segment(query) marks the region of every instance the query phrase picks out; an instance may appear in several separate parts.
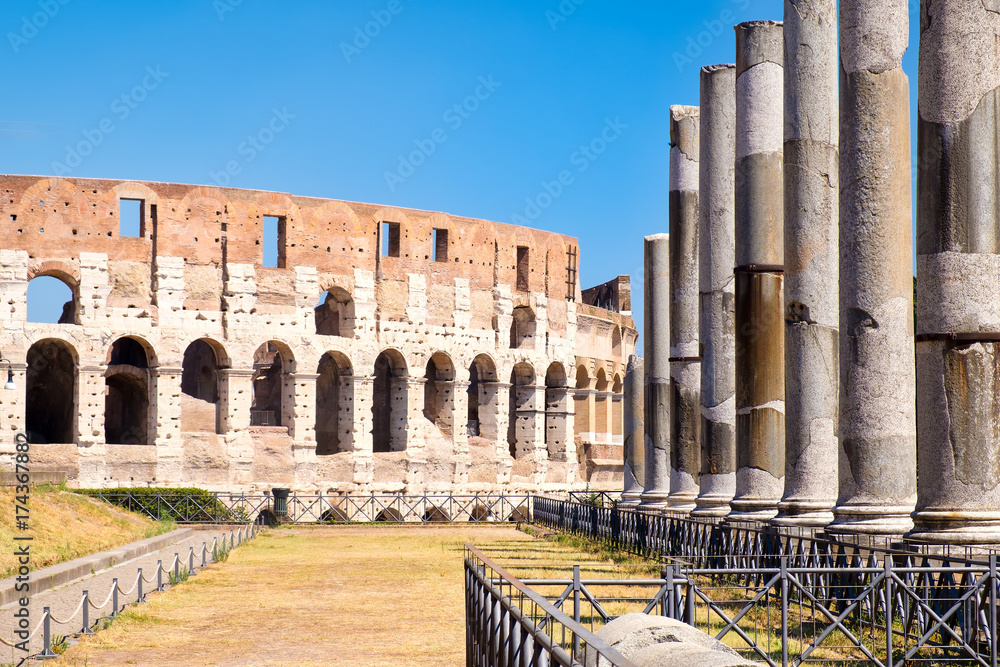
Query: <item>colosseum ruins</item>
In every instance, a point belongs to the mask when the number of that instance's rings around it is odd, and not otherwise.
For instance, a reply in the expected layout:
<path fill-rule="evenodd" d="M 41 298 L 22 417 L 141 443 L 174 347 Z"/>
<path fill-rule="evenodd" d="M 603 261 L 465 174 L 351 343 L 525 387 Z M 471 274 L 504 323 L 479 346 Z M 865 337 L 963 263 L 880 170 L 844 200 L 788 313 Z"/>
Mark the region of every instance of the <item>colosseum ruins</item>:
<path fill-rule="evenodd" d="M 278 485 L 317 491 L 480 491 L 620 487 L 622 479 L 621 402 L 625 363 L 637 344 L 627 275 L 585 291 L 578 285 L 579 245 L 575 238 L 521 227 L 421 211 L 257 191 L 147 182 L 2 176 L 0 287 L 5 307 L 0 315 L 0 368 L 12 372 L 13 384 L 0 391 L 0 463 L 10 467 L 17 432 L 28 434 L 33 469 L 64 471 L 73 485 L 92 487 L 156 485 L 250 490 Z M 57 322 L 28 322 L 29 282 L 42 277 L 57 278 L 73 293 Z"/>

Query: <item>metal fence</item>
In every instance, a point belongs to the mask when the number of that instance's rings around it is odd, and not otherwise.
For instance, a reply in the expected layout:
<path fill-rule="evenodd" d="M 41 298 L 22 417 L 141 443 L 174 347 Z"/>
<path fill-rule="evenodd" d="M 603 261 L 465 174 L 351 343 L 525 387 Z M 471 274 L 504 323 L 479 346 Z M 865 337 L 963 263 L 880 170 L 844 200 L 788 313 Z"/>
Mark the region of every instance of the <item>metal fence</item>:
<path fill-rule="evenodd" d="M 495 522 L 527 522 L 531 520 L 532 495 L 528 494 L 506 494 L 480 493 L 464 495 L 438 494 L 411 495 L 399 494 L 316 494 L 290 493 L 286 503 L 276 503 L 271 493 L 207 493 L 195 494 L 165 490 L 152 493 L 138 493 L 110 489 L 87 492 L 92 496 L 159 520 L 168 515 L 180 523 L 205 524 L 262 521 L 269 523 L 285 522 L 294 523 L 427 523 L 450 522 L 486 523 Z"/>
<path fill-rule="evenodd" d="M 11 640 L 0 637 L 0 644 L 13 648 L 20 643 L 34 648 L 33 658 L 41 660 L 58 657 L 54 649 L 63 643 L 67 637 L 94 634 L 95 628 L 100 629 L 104 619 L 116 617 L 128 604 L 140 604 L 145 602 L 147 593 L 163 591 L 169 585 L 175 585 L 183 581 L 211 563 L 226 559 L 231 550 L 259 535 L 263 527 L 258 523 L 231 529 L 228 536 L 223 535 L 221 541 L 217 535 L 210 546 L 206 541 L 198 552 L 193 545 L 184 559 L 176 552 L 173 561 L 165 568 L 162 561 L 157 562 L 156 571 L 148 576 L 139 568 L 130 588 L 124 589 L 117 578 L 112 578 L 112 584 L 101 604 L 95 603 L 88 590 L 83 590 L 80 601 L 76 609 L 63 620 L 53 615 L 49 607 L 43 607 L 42 617 L 31 632 Z M 99 612 L 96 618 L 92 616 L 93 611 Z M 147 584 L 155 584 L 150 591 Z M 59 632 L 53 633 L 54 626 Z"/>
<path fill-rule="evenodd" d="M 694 625 L 740 650 L 746 657 L 776 665 L 797 665 L 803 663 L 893 665 L 932 664 L 974 664 L 997 667 L 997 610 L 1000 593 L 996 554 L 965 549 L 949 550 L 923 545 L 902 549 L 878 540 L 850 542 L 819 539 L 807 533 L 691 520 L 540 498 L 534 501 L 536 523 L 604 541 L 626 550 L 664 560 L 663 582 L 635 611 L 652 610 Z M 585 582 L 590 618 L 605 622 L 610 618 L 601 599 L 586 587 L 619 585 L 623 582 Z M 568 585 L 568 580 L 551 582 L 527 581 L 531 585 Z M 635 586 L 655 585 L 636 581 Z"/>
<path fill-rule="evenodd" d="M 565 667 L 575 667 L 583 665 L 602 667 L 635 667 L 633 663 L 605 644 L 578 622 L 488 558 L 473 546 L 466 544 L 465 564 L 467 667 L 521 667 L 559 665 Z"/>

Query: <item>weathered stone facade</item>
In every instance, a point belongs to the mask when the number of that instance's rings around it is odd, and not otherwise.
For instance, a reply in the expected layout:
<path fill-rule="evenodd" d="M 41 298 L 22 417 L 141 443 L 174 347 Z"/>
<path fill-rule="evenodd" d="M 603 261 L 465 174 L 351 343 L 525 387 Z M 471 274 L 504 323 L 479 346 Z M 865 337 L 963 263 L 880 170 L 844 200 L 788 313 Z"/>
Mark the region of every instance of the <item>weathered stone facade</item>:
<path fill-rule="evenodd" d="M 188 485 L 224 489 L 282 486 L 325 491 L 535 490 L 622 484 L 622 383 L 638 335 L 629 311 L 628 278 L 620 277 L 598 289 L 602 308 L 585 299 L 578 283 L 579 242 L 559 234 L 434 213 L 267 192 L 144 182 L 2 176 L 0 263 L 0 351 L 12 367 L 16 389 L 0 391 L 0 464 L 10 464 L 17 431 L 29 434 L 34 469 L 64 470 L 79 486 Z M 74 293 L 58 324 L 27 322 L 27 283 L 44 275 L 61 279 Z M 120 201 L 140 201 L 141 223 L 137 237 L 120 235 Z M 276 218 L 277 267 L 264 266 L 264 217 Z"/>

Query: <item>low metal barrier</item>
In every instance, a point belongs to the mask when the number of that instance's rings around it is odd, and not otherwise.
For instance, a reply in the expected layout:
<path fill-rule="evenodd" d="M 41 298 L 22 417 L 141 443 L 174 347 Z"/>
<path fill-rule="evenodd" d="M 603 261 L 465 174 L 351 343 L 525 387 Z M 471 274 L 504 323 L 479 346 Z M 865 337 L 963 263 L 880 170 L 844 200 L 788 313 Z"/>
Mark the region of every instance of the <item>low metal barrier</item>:
<path fill-rule="evenodd" d="M 584 665 L 602 667 L 635 667 L 633 663 L 608 646 L 578 622 L 488 558 L 472 545 L 466 544 L 465 564 L 466 636 L 466 667 L 550 666 L 577 667 Z"/>
<path fill-rule="evenodd" d="M 287 500 L 287 513 L 280 519 L 294 523 L 324 522 L 329 523 L 417 523 L 462 522 L 478 523 L 531 521 L 532 494 L 477 493 L 464 495 L 442 494 L 407 495 L 403 494 L 307 494 L 292 492 Z M 269 523 L 277 522 L 273 495 L 266 493 L 217 493 L 197 495 L 166 490 L 152 494 L 143 494 L 109 489 L 89 491 L 89 495 L 146 515 L 158 520 L 167 515 L 182 523 L 226 523 L 262 520 Z"/>
<path fill-rule="evenodd" d="M 599 507 L 536 497 L 533 508 L 536 523 L 612 544 L 621 549 L 663 560 L 669 584 L 647 602 L 661 613 L 687 622 L 725 640 L 727 636 L 750 658 L 782 666 L 812 661 L 869 664 L 881 667 L 921 663 L 997 665 L 998 557 L 994 552 L 923 545 L 893 545 L 881 540 L 839 541 L 814 536 L 809 533 L 696 520 Z M 596 601 L 591 613 L 608 621 L 598 595 L 589 595 Z M 547 583 L 537 580 L 524 583 L 539 585 Z"/>
<path fill-rule="evenodd" d="M 157 561 L 156 572 L 147 577 L 140 567 L 130 588 L 123 589 L 117 578 L 113 578 L 111 587 L 102 603 L 95 605 L 88 590 L 83 590 L 78 606 L 67 618 L 60 619 L 53 615 L 49 607 L 43 607 L 42 617 L 31 632 L 8 640 L 0 636 L 0 644 L 13 648 L 19 645 L 31 646 L 41 630 L 41 650 L 29 656 L 38 660 L 56 658 L 53 639 L 60 637 L 87 635 L 93 634 L 104 618 L 114 618 L 130 604 L 140 604 L 145 601 L 147 593 L 163 591 L 169 585 L 176 585 L 209 564 L 225 559 L 233 549 L 254 538 L 263 530 L 263 524 L 256 522 L 249 525 L 231 529 L 228 536 L 215 537 L 211 546 L 205 541 L 199 552 L 192 545 L 183 560 L 178 552 L 169 566 L 164 567 L 162 561 Z M 53 625 L 71 628 L 67 633 L 53 634 Z M 91 610 L 102 611 L 110 606 L 110 611 L 92 620 Z M 152 590 L 144 591 L 144 584 L 155 584 Z M 163 583 L 166 574 L 168 583 Z"/>

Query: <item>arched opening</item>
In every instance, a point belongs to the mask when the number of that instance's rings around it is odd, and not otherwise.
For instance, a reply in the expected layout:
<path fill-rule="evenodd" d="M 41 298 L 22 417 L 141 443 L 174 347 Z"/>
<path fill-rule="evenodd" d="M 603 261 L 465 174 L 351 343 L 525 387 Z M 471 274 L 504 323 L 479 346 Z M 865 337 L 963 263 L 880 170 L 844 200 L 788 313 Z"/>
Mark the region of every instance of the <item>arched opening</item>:
<path fill-rule="evenodd" d="M 111 349 L 106 374 L 105 418 L 105 441 L 109 444 L 149 444 L 150 424 L 149 412 L 150 360 L 145 344 L 136 338 L 124 337 L 116 340 Z"/>
<path fill-rule="evenodd" d="M 587 440 L 591 439 L 593 431 L 592 425 L 593 415 L 590 387 L 590 377 L 586 366 L 581 365 L 577 368 L 576 381 L 576 391 L 574 395 L 575 416 L 574 421 L 574 433 L 582 439 Z"/>
<path fill-rule="evenodd" d="M 623 381 L 621 376 L 616 373 L 613 378 L 611 399 L 612 401 L 612 413 L 611 434 L 613 444 L 621 444 L 623 436 Z"/>
<path fill-rule="evenodd" d="M 477 355 L 470 367 L 470 381 L 468 389 L 468 435 L 481 437 L 495 441 L 497 436 L 497 378 L 496 367 L 492 359 L 486 355 Z"/>
<path fill-rule="evenodd" d="M 345 289 L 338 287 L 333 287 L 321 295 L 319 303 L 314 312 L 315 327 L 317 335 L 323 335 L 353 338 L 354 320 L 354 302 L 350 295 Z"/>
<path fill-rule="evenodd" d="M 253 391 L 251 410 L 251 426 L 281 426 L 284 420 L 283 407 L 284 378 L 291 361 L 290 355 L 286 358 L 277 344 L 269 341 L 255 350 L 252 381 Z"/>
<path fill-rule="evenodd" d="M 533 408 L 532 401 L 534 390 L 534 371 L 529 364 L 523 362 L 516 365 L 510 375 L 509 417 L 507 438 L 510 456 L 516 460 L 521 458 L 533 448 L 534 440 L 534 422 L 535 412 Z"/>
<path fill-rule="evenodd" d="M 514 307 L 510 335 L 510 349 L 531 349 L 533 346 L 533 341 L 536 328 L 535 314 L 530 307 L 524 306 Z"/>
<path fill-rule="evenodd" d="M 612 353 L 613 359 L 617 360 L 621 358 L 622 354 L 622 328 L 617 326 L 613 329 L 612 336 Z"/>
<path fill-rule="evenodd" d="M 318 375 L 316 389 L 316 422 L 315 426 L 316 452 L 318 456 L 332 455 L 345 451 L 351 451 L 353 442 L 349 432 L 353 421 L 352 416 L 344 413 L 349 411 L 350 392 L 347 384 L 352 374 L 348 359 L 339 353 L 326 353 L 320 360 L 317 370 Z M 348 409 L 344 410 L 346 401 Z M 344 424 L 343 430 L 340 423 Z"/>
<path fill-rule="evenodd" d="M 374 371 L 372 414 L 373 422 L 373 451 L 377 453 L 383 452 L 404 451 L 406 447 L 407 403 L 407 373 L 404 359 L 400 353 L 394 350 L 388 350 L 380 353 L 375 362 Z"/>
<path fill-rule="evenodd" d="M 445 510 L 439 507 L 430 506 L 425 512 L 423 516 L 423 521 L 430 523 L 447 523 L 451 521 L 451 518 Z"/>
<path fill-rule="evenodd" d="M 443 436 L 451 436 L 454 407 L 454 386 L 455 370 L 450 358 L 445 353 L 439 352 L 431 357 L 426 366 L 424 390 L 424 416 L 438 428 Z"/>
<path fill-rule="evenodd" d="M 553 362 L 547 370 L 545 380 L 545 432 L 544 439 L 548 455 L 550 460 L 565 460 L 566 447 L 568 434 L 566 433 L 567 413 L 567 378 L 565 368 L 559 362 Z"/>
<path fill-rule="evenodd" d="M 29 442 L 42 444 L 51 443 L 70 444 L 76 441 L 76 370 L 75 353 L 66 342 L 55 339 L 46 339 L 37 342 L 29 348 L 26 359 L 25 429 Z"/>
<path fill-rule="evenodd" d="M 78 324 L 77 292 L 74 285 L 66 279 L 52 275 L 41 275 L 29 280 L 26 297 L 27 303 L 27 321 L 31 323 L 70 324 Z"/>
<path fill-rule="evenodd" d="M 602 367 L 597 372 L 595 387 L 595 441 L 607 444 L 609 433 L 608 404 L 608 382 L 605 371 Z"/>
<path fill-rule="evenodd" d="M 221 404 L 220 400 L 221 368 L 215 348 L 204 339 L 193 341 L 185 350 L 182 363 L 181 390 L 181 428 L 183 432 L 221 433 Z"/>

